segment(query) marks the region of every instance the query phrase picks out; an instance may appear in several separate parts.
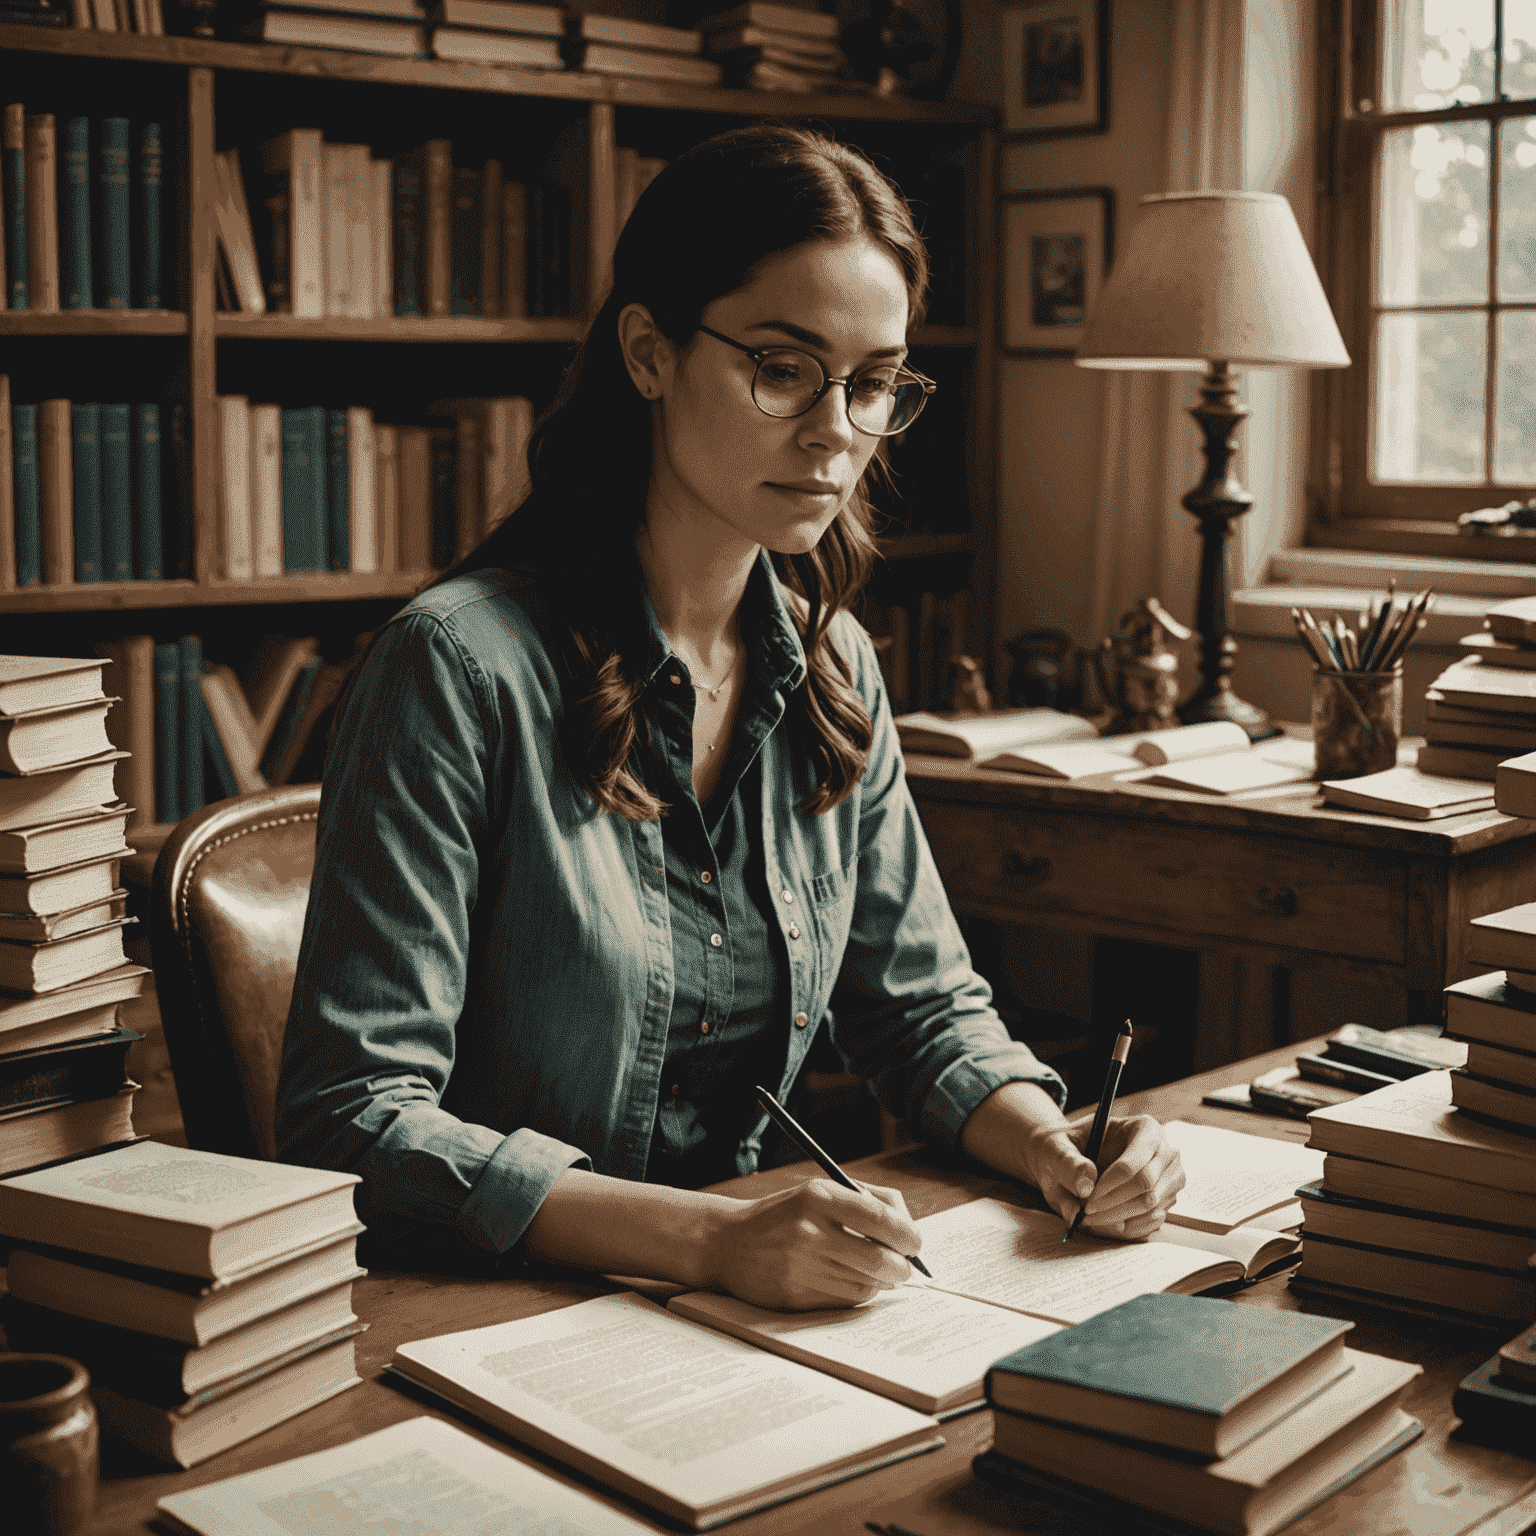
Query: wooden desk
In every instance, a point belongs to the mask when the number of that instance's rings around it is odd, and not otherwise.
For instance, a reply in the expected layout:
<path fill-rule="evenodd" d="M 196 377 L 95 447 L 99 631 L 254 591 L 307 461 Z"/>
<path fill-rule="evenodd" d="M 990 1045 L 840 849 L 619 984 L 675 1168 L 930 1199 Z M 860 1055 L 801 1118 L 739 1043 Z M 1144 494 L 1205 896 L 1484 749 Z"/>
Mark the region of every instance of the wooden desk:
<path fill-rule="evenodd" d="M 1385 1026 L 1442 1021 L 1442 988 L 1479 970 L 1466 962 L 1467 924 L 1471 918 L 1536 898 L 1536 821 L 1481 812 L 1424 823 L 1324 807 L 1315 785 L 1226 799 L 1100 777 L 1069 783 L 971 767 L 955 760 L 912 755 L 907 758 L 908 777 L 952 905 L 958 914 L 1031 927 L 1147 941 L 1201 952 L 1202 970 L 1193 1062 L 1196 1069 L 1247 1056 L 1290 1037 L 1289 1020 L 1271 1015 L 1272 988 L 1243 976 L 1242 968 L 1330 966 L 1401 995 L 1401 1016 L 1360 1020 Z M 1339 989 L 1337 1018 L 1306 1017 L 1306 1034 L 1351 1020 L 1347 987 Z"/>
<path fill-rule="evenodd" d="M 1278 1277 L 1241 1292 L 1240 1303 L 1355 1318 L 1354 1347 L 1423 1364 L 1426 1369 L 1406 1405 L 1427 1427 L 1422 1439 L 1293 1527 L 1294 1536 L 1371 1533 L 1436 1536 L 1465 1532 L 1530 1494 L 1529 1524 L 1536 1520 L 1536 1461 L 1454 1439 L 1450 1397 L 1460 1379 L 1495 1351 L 1504 1335 L 1299 1296 Z M 110 1453 L 91 1536 L 143 1536 L 159 1497 L 339 1444 L 431 1409 L 379 1379 L 395 1348 L 405 1341 L 544 1312 L 613 1289 L 602 1283 L 455 1280 L 433 1275 L 376 1272 L 356 1286 L 356 1310 L 372 1327 L 358 1342 L 361 1386 L 187 1473 L 154 1472 L 128 1466 L 125 1452 Z M 866 1519 L 894 1520 L 926 1536 L 988 1536 L 1021 1531 L 1087 1536 L 1102 1529 L 1057 1508 L 993 1490 L 970 1473 L 970 1459 L 991 1443 L 991 1414 L 983 1411 L 948 1422 L 945 1448 L 790 1502 L 725 1527 L 741 1536 L 781 1536 L 810 1531 L 858 1536 Z M 914 1215 L 926 1216 L 983 1195 L 1007 1198 L 1012 1186 L 958 1159 L 912 1151 L 881 1154 L 851 1165 L 860 1177 L 901 1188 Z M 1122 1100 L 1123 1112 L 1192 1119 L 1283 1139 L 1305 1140 L 1305 1124 L 1200 1106 L 1202 1093 L 1291 1060 L 1295 1046 Z M 746 1197 L 766 1193 L 807 1176 L 809 1164 L 735 1180 L 721 1188 Z M 519 1459 L 536 1459 L 464 1418 L 459 1422 Z M 1529 1523 L 1506 1522 L 1486 1527 L 1486 1536 L 1517 1536 Z M 637 1512 L 593 1489 L 616 1508 Z"/>

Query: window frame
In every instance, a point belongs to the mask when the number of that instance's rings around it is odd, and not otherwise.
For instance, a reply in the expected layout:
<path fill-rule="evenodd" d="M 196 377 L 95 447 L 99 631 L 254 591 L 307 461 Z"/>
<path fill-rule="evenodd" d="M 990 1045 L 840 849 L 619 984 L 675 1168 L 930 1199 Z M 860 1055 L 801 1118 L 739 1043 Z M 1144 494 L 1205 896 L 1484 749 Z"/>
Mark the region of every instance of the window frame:
<path fill-rule="evenodd" d="M 1536 484 L 1414 484 L 1373 482 L 1370 475 L 1375 317 L 1372 301 L 1378 144 L 1386 131 L 1430 124 L 1488 120 L 1494 140 L 1504 118 L 1536 116 L 1536 97 L 1429 111 L 1378 111 L 1381 92 L 1380 0 L 1317 0 L 1317 255 L 1322 279 L 1353 363 L 1345 370 L 1314 370 L 1310 384 L 1311 452 L 1309 456 L 1310 543 L 1480 559 L 1530 561 L 1533 541 L 1528 538 L 1471 538 L 1458 533 L 1455 520 L 1462 512 L 1536 495 Z M 1489 347 L 1485 409 L 1493 403 L 1494 347 Z M 1496 217 L 1498 188 L 1490 166 L 1491 205 Z M 1491 473 L 1491 445 L 1484 466 Z"/>

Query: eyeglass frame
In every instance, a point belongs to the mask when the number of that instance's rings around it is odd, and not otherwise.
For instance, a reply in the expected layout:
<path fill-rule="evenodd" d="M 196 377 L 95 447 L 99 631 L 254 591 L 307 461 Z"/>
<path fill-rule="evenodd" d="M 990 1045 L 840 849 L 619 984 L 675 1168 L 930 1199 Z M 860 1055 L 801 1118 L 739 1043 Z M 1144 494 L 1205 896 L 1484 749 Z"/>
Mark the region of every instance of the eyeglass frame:
<path fill-rule="evenodd" d="M 864 435 L 879 437 L 894 437 L 910 429 L 922 412 L 929 397 L 937 391 L 938 384 L 910 367 L 904 360 L 895 366 L 923 389 L 922 398 L 911 418 L 901 426 L 889 432 L 876 432 L 863 427 L 851 416 L 851 393 L 853 385 L 861 375 L 857 373 L 840 378 L 828 375 L 824 365 L 812 354 L 801 348 L 787 345 L 753 348 L 700 324 L 698 330 L 746 355 L 755 365 L 751 394 L 755 408 L 772 420 L 794 420 L 812 412 L 833 385 L 841 385 L 844 391 L 845 409 L 850 425 Z M 791 351 L 807 357 L 821 369 L 825 381 L 805 408 L 791 416 L 777 416 L 765 410 L 756 399 L 755 388 L 757 370 L 772 352 Z"/>

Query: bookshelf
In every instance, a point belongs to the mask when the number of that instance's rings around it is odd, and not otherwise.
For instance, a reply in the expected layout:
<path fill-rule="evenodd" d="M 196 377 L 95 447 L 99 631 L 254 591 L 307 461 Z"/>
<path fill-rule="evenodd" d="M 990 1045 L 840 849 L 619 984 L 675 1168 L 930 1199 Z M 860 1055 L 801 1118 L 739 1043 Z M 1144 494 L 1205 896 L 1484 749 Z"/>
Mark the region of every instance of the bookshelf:
<path fill-rule="evenodd" d="M 0 591 L 0 649 L 87 655 L 96 641 L 138 629 L 165 638 L 192 628 L 204 634 L 205 654 L 237 665 L 260 632 L 314 633 L 344 654 L 352 635 L 382 622 L 431 572 L 307 573 L 232 582 L 218 577 L 218 393 L 282 399 L 285 379 L 293 395 L 370 405 L 385 419 L 417 419 L 434 396 L 520 392 L 545 406 L 597 293 L 612 241 L 616 145 L 667 158 L 732 123 L 773 116 L 809 121 L 866 149 L 903 184 L 911 166 L 964 188 L 963 298 L 916 332 L 913 362 L 942 386 L 912 439 L 891 452 L 906 498 L 893 504 L 866 621 L 875 632 L 907 635 L 911 705 L 935 703 L 943 659 L 929 654 L 925 594 L 965 590 L 964 649 L 991 659 L 995 470 L 995 126 L 991 107 L 879 97 L 783 94 L 222 41 L 0 25 L 0 75 L 29 110 L 156 117 L 164 126 L 168 310 L 0 313 L 0 344 L 17 398 L 155 398 L 184 404 L 186 427 L 180 479 L 167 493 L 177 505 L 185 557 L 175 579 L 27 587 Z M 214 153 L 235 146 L 246 164 L 260 140 L 294 126 L 320 127 L 327 138 L 367 142 L 389 156 L 437 135 L 561 181 L 572 194 L 573 315 L 568 318 L 303 318 L 223 312 L 215 306 Z"/>

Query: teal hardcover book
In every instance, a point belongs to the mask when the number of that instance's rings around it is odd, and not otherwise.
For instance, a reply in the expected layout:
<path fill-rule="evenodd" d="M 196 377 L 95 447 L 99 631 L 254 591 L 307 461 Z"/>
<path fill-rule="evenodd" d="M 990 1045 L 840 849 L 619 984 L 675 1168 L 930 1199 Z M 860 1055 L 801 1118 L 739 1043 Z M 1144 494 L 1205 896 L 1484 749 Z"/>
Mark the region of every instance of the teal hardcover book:
<path fill-rule="evenodd" d="M 350 570 L 349 421 L 347 409 L 333 409 L 327 412 L 328 568 L 334 572 Z"/>
<path fill-rule="evenodd" d="M 328 527 L 325 454 L 326 416 L 324 407 L 285 408 L 281 414 L 281 483 L 283 562 L 285 572 L 325 570 Z"/>
<path fill-rule="evenodd" d="M 161 128 L 157 122 L 143 125 L 140 136 L 138 181 L 138 253 L 137 262 L 139 307 L 146 309 L 161 308 L 161 216 L 160 195 L 163 174 Z"/>
<path fill-rule="evenodd" d="M 129 119 L 122 117 L 107 117 L 102 120 L 100 130 L 100 206 L 103 307 L 113 311 L 131 308 L 130 283 L 130 242 Z"/>
<path fill-rule="evenodd" d="M 240 793 L 239 784 L 205 698 L 199 695 L 202 739 L 223 797 L 232 797 Z"/>
<path fill-rule="evenodd" d="M 1343 1347 L 1351 1322 L 1293 1312 L 1238 1306 L 1222 1299 L 1171 1294 L 1150 1294 L 1134 1298 L 1002 1358 L 985 1379 L 988 1401 L 1001 1410 L 1069 1423 L 1212 1457 L 1226 1455 L 1342 1374 Z"/>
<path fill-rule="evenodd" d="M 202 692 L 202 650 L 200 636 L 186 635 L 179 640 L 179 714 L 181 757 L 180 778 L 182 816 L 186 816 L 201 808 L 206 802 L 203 771 L 204 753 L 202 718 L 206 708 Z"/>
<path fill-rule="evenodd" d="M 305 664 L 299 672 L 291 688 L 259 766 L 261 774 L 271 782 L 278 766 L 284 761 L 300 721 L 303 717 L 318 674 L 323 664 L 318 658 Z"/>
<path fill-rule="evenodd" d="M 12 405 L 15 542 L 18 587 L 41 581 L 41 547 L 40 488 L 38 470 L 37 407 L 34 403 L 17 403 Z"/>
<path fill-rule="evenodd" d="M 90 121 L 83 115 L 65 120 L 61 150 L 62 170 L 59 209 L 62 308 L 68 310 L 93 308 L 91 202 Z"/>
<path fill-rule="evenodd" d="M 134 503 L 133 507 L 135 573 L 139 580 L 160 580 L 163 574 L 160 414 L 158 404 L 148 401 L 134 407 Z"/>
<path fill-rule="evenodd" d="M 392 243 L 394 312 L 398 315 L 419 316 L 424 313 L 422 295 L 422 174 L 420 151 L 399 157 L 395 160 L 392 184 Z"/>
<path fill-rule="evenodd" d="M 131 452 L 130 447 L 130 406 L 126 403 L 113 403 L 100 406 L 101 515 L 103 580 L 127 581 L 134 579 Z"/>
<path fill-rule="evenodd" d="M 9 307 L 16 310 L 29 309 L 29 294 L 27 272 L 27 227 L 25 185 L 25 155 L 18 116 L 13 138 L 11 117 L 8 113 L 6 121 L 6 134 L 0 154 L 0 195 L 3 199 L 3 218 Z"/>
<path fill-rule="evenodd" d="M 75 580 L 82 584 L 102 581 L 102 536 L 100 406 L 94 403 L 76 403 L 71 406 L 72 436 L 74 566 Z"/>
<path fill-rule="evenodd" d="M 181 666 L 179 645 L 172 643 L 155 646 L 154 656 L 155 678 L 155 745 L 156 811 L 158 822 L 172 824 L 179 822 L 184 814 L 181 800 L 180 687 Z"/>

